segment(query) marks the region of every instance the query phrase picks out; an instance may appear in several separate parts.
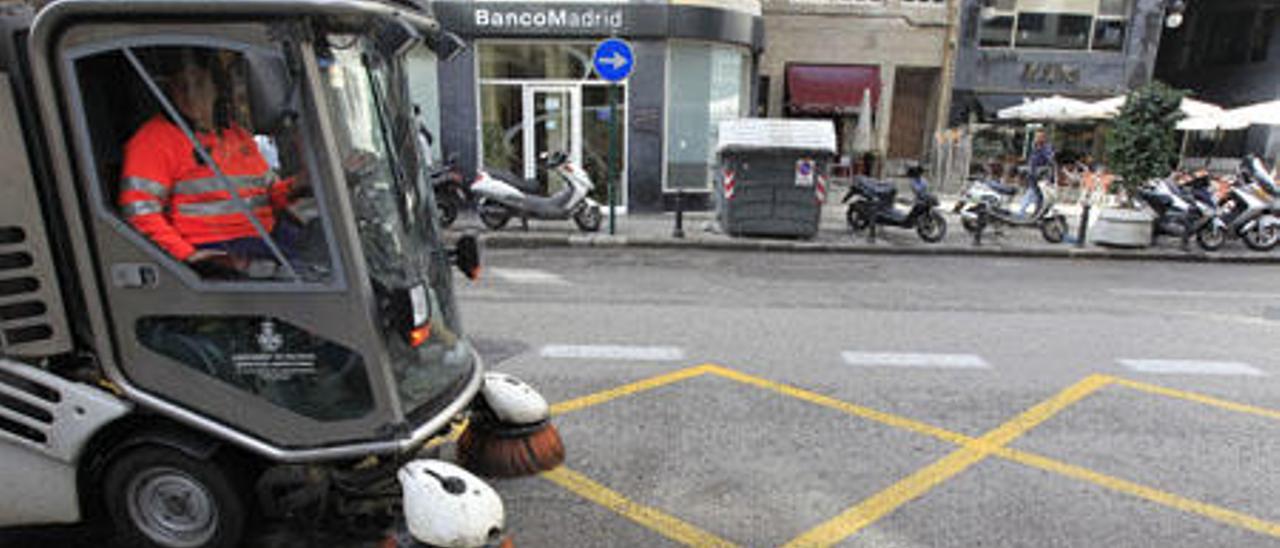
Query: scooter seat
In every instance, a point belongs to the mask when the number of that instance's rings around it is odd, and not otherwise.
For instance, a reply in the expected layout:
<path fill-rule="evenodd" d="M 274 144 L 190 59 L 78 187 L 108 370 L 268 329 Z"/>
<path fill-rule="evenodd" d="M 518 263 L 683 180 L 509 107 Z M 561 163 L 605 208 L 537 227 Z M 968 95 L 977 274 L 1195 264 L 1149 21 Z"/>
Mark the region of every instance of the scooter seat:
<path fill-rule="evenodd" d="M 539 194 L 541 191 L 541 185 L 537 179 L 526 179 L 517 176 L 513 173 L 509 171 L 500 169 L 486 169 L 489 175 L 512 186 L 521 191 L 527 194 Z"/>
<path fill-rule="evenodd" d="M 895 197 L 897 189 L 893 184 L 874 180 L 869 178 L 861 177 L 855 183 L 860 186 L 861 192 L 869 198 L 883 200 L 891 200 Z"/>

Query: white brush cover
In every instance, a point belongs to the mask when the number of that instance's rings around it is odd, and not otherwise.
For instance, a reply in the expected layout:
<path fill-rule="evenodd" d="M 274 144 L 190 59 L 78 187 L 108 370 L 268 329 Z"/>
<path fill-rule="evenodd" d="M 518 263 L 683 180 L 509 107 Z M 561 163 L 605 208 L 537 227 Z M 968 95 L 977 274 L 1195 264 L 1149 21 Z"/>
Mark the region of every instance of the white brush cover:
<path fill-rule="evenodd" d="M 404 514 L 410 534 L 418 541 L 429 545 L 450 548 L 464 548 L 484 546 L 494 540 L 490 534 L 496 531 L 500 534 L 504 525 L 504 510 L 502 502 L 497 493 L 483 481 L 460 467 L 443 461 L 422 459 L 409 462 L 400 469 L 397 475 L 402 488 Z M 460 493 L 449 493 L 439 478 L 457 478 L 464 487 Z"/>
<path fill-rule="evenodd" d="M 538 423 L 549 418 L 549 406 L 545 398 L 525 382 L 505 373 L 487 372 L 485 376 L 482 392 L 483 398 L 501 422 L 513 425 L 526 425 Z"/>

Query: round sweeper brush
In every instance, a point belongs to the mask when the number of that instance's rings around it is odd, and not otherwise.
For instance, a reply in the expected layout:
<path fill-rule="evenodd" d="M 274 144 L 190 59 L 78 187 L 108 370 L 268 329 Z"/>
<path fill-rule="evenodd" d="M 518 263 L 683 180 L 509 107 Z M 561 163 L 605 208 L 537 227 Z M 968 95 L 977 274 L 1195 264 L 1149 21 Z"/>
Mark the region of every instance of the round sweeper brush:
<path fill-rule="evenodd" d="M 457 442 L 457 454 L 460 465 L 480 475 L 506 478 L 532 475 L 555 468 L 565 461 L 565 449 L 558 432 L 550 420 L 549 408 L 544 398 L 522 381 L 502 373 L 487 373 L 481 394 L 472 410 L 469 423 Z"/>

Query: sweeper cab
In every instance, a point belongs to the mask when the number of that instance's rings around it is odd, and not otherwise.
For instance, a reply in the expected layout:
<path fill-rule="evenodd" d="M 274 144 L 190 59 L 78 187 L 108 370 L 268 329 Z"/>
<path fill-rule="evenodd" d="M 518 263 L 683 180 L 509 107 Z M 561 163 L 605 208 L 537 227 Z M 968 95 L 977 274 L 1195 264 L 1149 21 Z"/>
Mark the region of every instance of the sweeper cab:
<path fill-rule="evenodd" d="M 40 6 L 0 1 L 0 481 L 0 527 L 72 523 L 101 518 L 120 545 L 169 547 L 241 546 L 252 521 L 288 519 L 401 545 L 472 546 L 503 543 L 503 507 L 495 492 L 469 470 L 503 476 L 535 473 L 559 464 L 564 453 L 542 397 L 517 379 L 486 372 L 461 327 L 452 286 L 453 266 L 473 277 L 481 266 L 476 241 L 465 237 L 447 248 L 441 238 L 406 67 L 449 57 L 461 44 L 426 14 L 411 7 L 354 0 L 115 1 L 68 0 Z M 177 223 L 177 219 L 252 221 L 255 256 L 232 250 L 197 261 L 180 260 L 132 219 L 145 213 Z M 174 74 L 195 62 L 212 75 L 218 132 L 199 127 L 175 92 Z M 238 189 L 256 180 L 232 169 L 227 156 L 260 159 L 294 190 L 270 210 Z M 209 175 L 167 187 L 142 177 L 122 177 L 125 162 L 205 169 Z M 165 125 L 180 150 L 143 158 L 127 154 L 127 143 L 148 123 Z M 424 449 L 466 421 L 458 464 L 423 458 Z M 122 200 L 123 193 L 141 191 L 157 199 Z M 228 148 L 230 129 L 248 137 Z"/>

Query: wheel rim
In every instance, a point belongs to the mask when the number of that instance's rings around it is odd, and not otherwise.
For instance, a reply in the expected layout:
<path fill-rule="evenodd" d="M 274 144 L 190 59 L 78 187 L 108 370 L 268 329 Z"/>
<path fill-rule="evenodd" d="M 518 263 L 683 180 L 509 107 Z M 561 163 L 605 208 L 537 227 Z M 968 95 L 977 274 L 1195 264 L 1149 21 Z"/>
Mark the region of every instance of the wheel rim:
<path fill-rule="evenodd" d="M 930 213 L 925 215 L 920 219 L 922 231 L 922 239 L 929 241 L 935 241 L 941 238 L 941 232 L 944 221 L 935 213 Z"/>
<path fill-rule="evenodd" d="M 186 473 L 173 468 L 153 468 L 135 476 L 127 485 L 126 498 L 130 518 L 141 533 L 157 544 L 179 548 L 193 548 L 207 544 L 217 532 L 218 508 L 212 495 L 202 484 Z"/>
<path fill-rule="evenodd" d="M 1280 232 L 1273 227 L 1264 228 L 1260 227 L 1256 227 L 1245 233 L 1246 241 L 1256 248 L 1267 248 L 1275 245 L 1280 238 Z"/>
<path fill-rule="evenodd" d="M 850 207 L 846 214 L 846 220 L 849 227 L 852 232 L 860 232 L 867 229 L 869 226 L 868 217 L 864 215 L 860 209 Z"/>
<path fill-rule="evenodd" d="M 1210 227 L 1209 229 L 1201 231 L 1201 244 L 1205 246 L 1205 247 L 1214 248 L 1218 247 L 1224 243 L 1226 236 L 1226 231 L 1219 227 Z"/>

